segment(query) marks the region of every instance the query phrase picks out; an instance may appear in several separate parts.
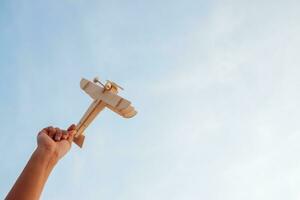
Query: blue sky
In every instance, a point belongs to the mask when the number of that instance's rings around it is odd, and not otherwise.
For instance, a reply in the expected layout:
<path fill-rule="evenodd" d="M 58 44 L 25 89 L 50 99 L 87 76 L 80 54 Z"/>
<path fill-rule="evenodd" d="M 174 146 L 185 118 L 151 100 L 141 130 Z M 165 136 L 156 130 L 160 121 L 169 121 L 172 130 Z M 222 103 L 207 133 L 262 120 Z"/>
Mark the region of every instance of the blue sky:
<path fill-rule="evenodd" d="M 300 92 L 300 78 L 299 1 L 268 0 L 240 1 L 198 1 L 194 0 L 178 1 L 72 1 L 68 0 L 38 1 L 13 1 L 1 0 L 0 5 L 0 89 L 2 95 L 0 101 L 1 120 L 0 149 L 0 199 L 4 198 L 29 158 L 36 145 L 35 135 L 41 128 L 50 125 L 66 128 L 69 124 L 77 122 L 92 100 L 79 89 L 80 77 L 91 78 L 98 76 L 104 80 L 114 80 L 126 89 L 121 94 L 132 101 L 139 112 L 135 118 L 126 120 L 107 110 L 87 129 L 85 147 L 81 150 L 74 146 L 69 154 L 55 168 L 45 188 L 42 199 L 49 200 L 71 199 L 156 200 L 170 199 L 175 200 L 189 199 L 224 200 L 266 200 L 299 199 L 300 175 L 300 134 Z"/>

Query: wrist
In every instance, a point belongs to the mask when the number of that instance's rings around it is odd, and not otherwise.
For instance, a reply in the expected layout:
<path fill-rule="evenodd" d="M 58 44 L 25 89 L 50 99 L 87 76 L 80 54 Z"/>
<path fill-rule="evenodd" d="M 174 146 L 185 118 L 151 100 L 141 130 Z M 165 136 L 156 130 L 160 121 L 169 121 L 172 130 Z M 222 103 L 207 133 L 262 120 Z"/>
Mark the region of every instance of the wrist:
<path fill-rule="evenodd" d="M 58 161 L 59 160 L 57 152 L 53 149 L 46 148 L 38 146 L 35 151 L 34 154 L 42 160 L 48 163 L 49 164 L 54 166 Z"/>

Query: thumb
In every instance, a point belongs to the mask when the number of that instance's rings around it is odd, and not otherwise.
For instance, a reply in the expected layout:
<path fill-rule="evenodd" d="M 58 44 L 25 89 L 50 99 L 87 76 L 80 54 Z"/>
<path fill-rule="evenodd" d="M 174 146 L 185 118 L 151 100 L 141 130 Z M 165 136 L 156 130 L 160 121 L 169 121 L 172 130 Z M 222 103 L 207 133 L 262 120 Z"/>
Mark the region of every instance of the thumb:
<path fill-rule="evenodd" d="M 71 144 L 73 140 L 75 133 L 76 135 L 76 130 L 70 130 L 72 131 L 68 131 L 69 135 L 68 139 L 67 139 L 70 143 Z"/>
<path fill-rule="evenodd" d="M 67 130 L 67 131 L 71 131 L 76 129 L 76 125 L 75 124 L 71 124 L 73 125 L 70 125 L 68 129 Z"/>

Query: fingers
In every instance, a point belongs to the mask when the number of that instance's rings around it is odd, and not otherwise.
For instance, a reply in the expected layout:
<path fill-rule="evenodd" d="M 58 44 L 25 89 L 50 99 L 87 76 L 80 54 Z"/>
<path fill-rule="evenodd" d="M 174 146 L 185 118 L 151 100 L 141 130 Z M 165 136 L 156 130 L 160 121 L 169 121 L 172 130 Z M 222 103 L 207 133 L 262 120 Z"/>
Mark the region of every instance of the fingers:
<path fill-rule="evenodd" d="M 54 141 L 60 141 L 62 136 L 62 130 L 58 128 L 55 128 L 56 131 L 54 139 L 56 140 Z"/>
<path fill-rule="evenodd" d="M 39 137 L 41 134 L 44 134 L 52 138 L 55 133 L 55 129 L 51 126 L 47 127 L 41 130 L 38 134 Z"/>
<path fill-rule="evenodd" d="M 38 137 L 39 136 L 42 134 L 47 134 L 47 131 L 44 129 L 43 129 L 38 133 Z"/>
<path fill-rule="evenodd" d="M 77 125 L 73 124 L 67 129 L 69 136 L 68 134 L 68 139 L 67 139 L 70 143 L 71 145 L 73 140 L 75 133 L 76 135 L 76 126 Z"/>
<path fill-rule="evenodd" d="M 69 131 L 68 130 L 69 136 L 67 140 L 71 143 L 72 143 L 74 136 L 76 132 L 76 130 L 71 130 L 73 131 Z"/>
<path fill-rule="evenodd" d="M 58 142 L 62 140 L 66 140 L 70 142 L 71 143 L 76 132 L 76 125 L 72 124 L 67 130 L 62 130 L 59 128 L 55 128 L 51 126 L 47 127 L 40 131 L 38 135 L 42 134 L 46 134 L 52 139 L 57 142 Z"/>
<path fill-rule="evenodd" d="M 53 127 L 51 126 L 47 128 L 48 132 L 48 136 L 53 139 L 54 139 L 54 137 L 56 133 L 56 129 Z"/>
<path fill-rule="evenodd" d="M 70 126 L 67 130 L 67 131 L 71 131 L 76 129 L 76 125 L 74 124 L 70 125 Z"/>
<path fill-rule="evenodd" d="M 68 137 L 68 131 L 64 130 L 62 130 L 62 139 L 67 139 Z"/>

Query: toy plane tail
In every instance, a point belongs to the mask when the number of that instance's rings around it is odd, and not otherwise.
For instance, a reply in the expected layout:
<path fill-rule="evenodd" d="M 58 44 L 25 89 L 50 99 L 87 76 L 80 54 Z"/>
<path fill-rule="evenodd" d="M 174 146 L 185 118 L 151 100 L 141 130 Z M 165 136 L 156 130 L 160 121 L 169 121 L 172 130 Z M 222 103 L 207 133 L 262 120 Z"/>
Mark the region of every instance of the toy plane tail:
<path fill-rule="evenodd" d="M 73 142 L 76 144 L 81 148 L 82 148 L 84 142 L 85 136 L 81 134 L 82 135 L 80 135 L 76 137 L 74 137 Z"/>

